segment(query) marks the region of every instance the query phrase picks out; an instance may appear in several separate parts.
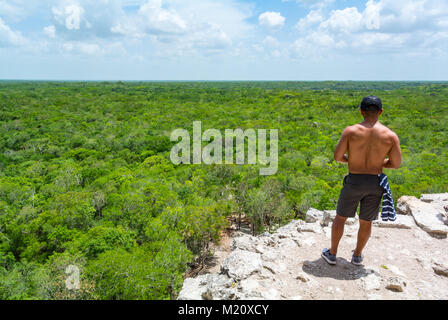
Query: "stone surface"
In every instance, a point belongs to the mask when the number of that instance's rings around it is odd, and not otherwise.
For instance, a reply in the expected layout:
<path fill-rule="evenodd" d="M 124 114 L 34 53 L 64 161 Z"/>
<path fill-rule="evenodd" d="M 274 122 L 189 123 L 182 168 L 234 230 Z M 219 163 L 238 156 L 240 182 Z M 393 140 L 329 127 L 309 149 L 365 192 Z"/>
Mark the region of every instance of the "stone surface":
<path fill-rule="evenodd" d="M 369 291 L 374 290 L 379 290 L 381 286 L 381 279 L 376 273 L 372 273 L 366 276 L 367 277 L 362 278 L 365 289 L 365 290 Z"/>
<path fill-rule="evenodd" d="M 442 237 L 446 237 L 448 233 L 448 226 L 444 225 L 443 215 L 437 210 L 429 203 L 416 199 L 410 199 L 406 201 L 407 209 L 414 218 L 417 225 L 432 236 Z"/>
<path fill-rule="evenodd" d="M 202 298 L 206 300 L 224 300 L 235 299 L 237 296 L 236 291 L 238 291 L 234 287 L 234 281 L 225 275 L 221 274 L 208 274 L 206 278 L 203 279 L 206 281 L 205 289 L 202 293 Z"/>
<path fill-rule="evenodd" d="M 329 226 L 334 220 L 336 216 L 337 215 L 336 210 L 325 210 L 323 211 L 322 222 L 322 226 Z M 354 218 L 349 218 L 347 219 L 345 224 L 348 225 L 353 225 L 357 222 L 359 218 L 356 214 Z"/>
<path fill-rule="evenodd" d="M 393 265 L 389 265 L 388 268 L 391 272 L 403 278 L 407 277 L 406 276 L 397 266 Z"/>
<path fill-rule="evenodd" d="M 406 215 L 410 214 L 407 203 L 412 201 L 416 201 L 419 200 L 415 197 L 411 196 L 401 196 L 397 201 L 396 212 L 399 214 Z"/>
<path fill-rule="evenodd" d="M 448 193 L 442 193 L 440 194 L 422 194 L 420 198 L 420 200 L 424 201 L 425 202 L 441 201 L 448 202 Z"/>
<path fill-rule="evenodd" d="M 201 281 L 207 276 L 199 276 L 196 278 L 189 278 L 185 279 L 183 285 L 182 289 L 179 294 L 177 299 L 180 300 L 201 300 L 203 299 L 202 294 L 206 291 L 206 287 L 202 286 L 201 285 Z"/>
<path fill-rule="evenodd" d="M 323 213 L 322 219 L 309 224 L 301 220 L 295 220 L 271 233 L 266 232 L 256 237 L 236 231 L 233 237 L 227 240 L 227 250 L 219 250 L 226 253 L 213 268 L 213 273 L 200 274 L 195 278 L 186 278 L 177 299 L 249 299 L 253 300 L 272 299 L 448 299 L 448 265 L 446 261 L 448 238 L 434 237 L 414 222 L 415 207 L 426 209 L 432 214 L 437 210 L 433 205 L 441 202 L 436 198 L 429 203 L 413 197 L 401 199 L 402 204 L 411 215 L 400 215 L 397 222 L 376 223 L 377 227 L 372 231 L 372 235 L 364 251 L 365 257 L 363 266 L 355 266 L 350 263 L 352 251 L 356 244 L 358 225 L 347 225 L 338 252 L 337 265 L 329 266 L 320 256 L 322 249 L 330 245 L 331 228 L 325 225 L 325 220 L 330 221 L 333 214 L 329 211 Z"/>
<path fill-rule="evenodd" d="M 297 228 L 298 232 L 304 233 L 302 232 L 318 233 L 322 233 L 322 231 L 323 231 L 321 226 L 320 223 L 316 222 L 317 223 L 309 223 L 302 225 L 301 225 Z"/>
<path fill-rule="evenodd" d="M 434 270 L 435 274 L 446 277 L 448 277 L 448 265 L 447 263 L 435 262 L 434 263 L 432 266 L 433 270 Z"/>
<path fill-rule="evenodd" d="M 357 216 L 356 214 L 354 218 L 347 218 L 347 219 L 345 223 L 347 225 L 352 225 L 356 224 L 359 219 L 358 214 Z"/>
<path fill-rule="evenodd" d="M 310 281 L 310 279 L 308 275 L 303 272 L 299 272 L 296 276 L 296 280 L 297 279 L 305 283 L 306 282 Z"/>
<path fill-rule="evenodd" d="M 250 235 L 245 234 L 241 234 L 241 235 L 233 239 L 231 246 L 232 251 L 233 250 L 238 249 L 248 251 L 254 251 L 258 243 L 258 239 L 257 238 Z"/>
<path fill-rule="evenodd" d="M 323 211 L 318 210 L 313 208 L 311 208 L 306 212 L 305 217 L 305 222 L 310 223 L 318 222 L 322 221 L 323 215 Z"/>
<path fill-rule="evenodd" d="M 398 215 L 396 221 L 382 221 L 380 217 L 379 218 L 379 219 L 373 222 L 373 225 L 382 228 L 393 228 L 406 229 L 410 229 L 416 227 L 415 221 L 414 221 L 413 217 L 404 215 Z"/>
<path fill-rule="evenodd" d="M 336 216 L 336 210 L 324 210 L 323 213 L 322 225 L 324 226 L 328 226 L 332 223 Z"/>
<path fill-rule="evenodd" d="M 238 249 L 236 249 L 224 260 L 221 266 L 221 270 L 223 273 L 236 280 L 240 280 L 246 278 L 252 274 L 260 271 L 262 267 L 262 263 L 260 254 L 253 252 L 245 251 Z"/>
<path fill-rule="evenodd" d="M 398 292 L 403 292 L 406 286 L 406 282 L 404 280 L 399 277 L 391 277 L 387 280 L 386 289 L 387 289 L 391 291 Z"/>

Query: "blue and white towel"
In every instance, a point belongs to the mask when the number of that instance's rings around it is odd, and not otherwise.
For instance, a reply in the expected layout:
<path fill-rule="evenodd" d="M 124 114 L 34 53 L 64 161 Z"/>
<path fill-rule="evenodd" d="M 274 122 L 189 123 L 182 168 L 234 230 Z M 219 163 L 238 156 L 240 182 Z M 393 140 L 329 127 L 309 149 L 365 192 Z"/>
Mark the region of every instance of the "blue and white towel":
<path fill-rule="evenodd" d="M 383 174 L 379 174 L 380 181 L 380 185 L 384 190 L 384 192 L 382 198 L 382 204 L 381 219 L 384 221 L 395 221 L 397 218 L 395 209 L 393 201 L 392 194 L 390 189 L 388 180 L 387 175 Z"/>

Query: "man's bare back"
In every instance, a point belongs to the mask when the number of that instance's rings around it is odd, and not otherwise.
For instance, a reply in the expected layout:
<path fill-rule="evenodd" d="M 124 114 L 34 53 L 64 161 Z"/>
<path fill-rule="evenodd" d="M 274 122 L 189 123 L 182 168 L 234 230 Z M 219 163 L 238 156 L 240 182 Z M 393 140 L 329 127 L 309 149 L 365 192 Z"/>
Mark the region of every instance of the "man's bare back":
<path fill-rule="evenodd" d="M 335 160 L 342 163 L 348 163 L 349 172 L 355 174 L 381 174 L 384 168 L 398 168 L 401 164 L 401 152 L 399 139 L 395 133 L 391 130 L 377 121 L 364 121 L 364 122 L 348 127 L 344 130 L 341 138 L 335 151 Z M 345 154 L 348 153 L 348 158 Z"/>

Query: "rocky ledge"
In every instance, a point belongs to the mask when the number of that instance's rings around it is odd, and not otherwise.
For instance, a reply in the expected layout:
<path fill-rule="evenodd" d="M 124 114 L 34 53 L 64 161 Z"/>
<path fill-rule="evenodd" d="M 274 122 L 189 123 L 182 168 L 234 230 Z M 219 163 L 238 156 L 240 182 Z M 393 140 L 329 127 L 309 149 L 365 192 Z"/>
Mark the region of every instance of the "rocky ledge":
<path fill-rule="evenodd" d="M 352 252 L 355 246 L 358 226 L 356 219 L 348 219 L 338 253 L 337 265 L 333 266 L 327 264 L 320 256 L 321 250 L 329 245 L 331 233 L 331 224 L 335 216 L 335 211 L 320 211 L 312 208 L 307 212 L 305 221 L 295 220 L 271 233 L 265 233 L 256 237 L 240 233 L 233 239 L 229 255 L 222 261 L 220 271 L 186 279 L 178 299 L 327 299 L 448 299 L 448 228 L 447 223 L 448 193 L 423 195 L 420 199 L 413 197 L 403 197 L 398 200 L 397 206 L 398 218 L 396 222 L 375 221 L 371 238 L 364 252 L 365 257 L 363 266 L 355 266 L 350 263 Z"/>

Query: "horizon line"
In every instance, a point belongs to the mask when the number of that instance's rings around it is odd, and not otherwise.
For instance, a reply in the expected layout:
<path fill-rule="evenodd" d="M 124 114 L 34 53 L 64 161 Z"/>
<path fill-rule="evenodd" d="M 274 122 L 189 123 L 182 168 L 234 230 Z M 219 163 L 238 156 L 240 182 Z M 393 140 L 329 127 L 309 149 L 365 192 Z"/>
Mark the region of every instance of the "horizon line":
<path fill-rule="evenodd" d="M 0 81 L 4 82 L 11 81 L 19 81 L 62 82 L 448 82 L 448 80 L 391 80 L 332 80 L 328 79 L 324 80 L 288 80 L 284 79 L 276 80 L 261 79 L 263 80 L 245 79 L 244 80 L 238 79 L 226 79 L 228 80 L 218 79 L 194 80 L 190 79 L 178 80 L 172 80 L 168 79 L 162 80 L 138 79 L 127 80 L 119 79 L 31 79 L 23 78 L 11 79 L 1 78 Z"/>

